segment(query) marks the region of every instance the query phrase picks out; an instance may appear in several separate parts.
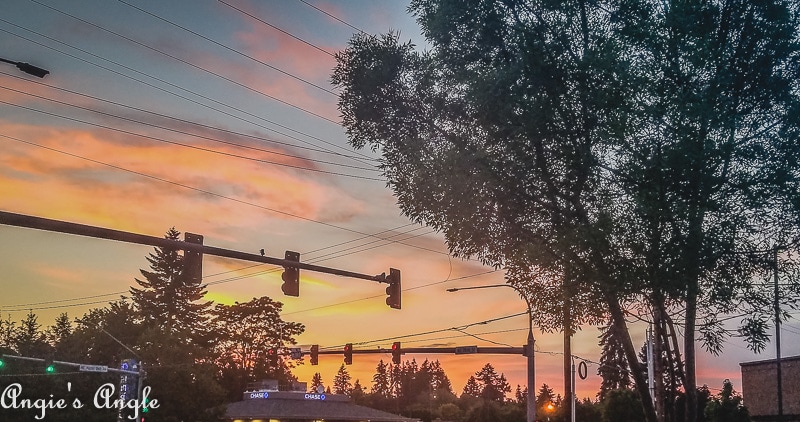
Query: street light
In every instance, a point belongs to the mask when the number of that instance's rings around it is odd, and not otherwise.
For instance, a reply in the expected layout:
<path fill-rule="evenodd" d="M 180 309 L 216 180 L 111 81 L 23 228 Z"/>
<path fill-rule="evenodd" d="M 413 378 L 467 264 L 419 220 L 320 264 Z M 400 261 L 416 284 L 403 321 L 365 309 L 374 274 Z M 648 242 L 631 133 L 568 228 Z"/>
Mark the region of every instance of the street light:
<path fill-rule="evenodd" d="M 532 310 L 530 300 L 524 292 L 515 286 L 507 284 L 497 284 L 495 285 L 488 285 L 447 289 L 448 292 L 456 292 L 460 290 L 468 290 L 489 288 L 502 287 L 506 287 L 514 289 L 524 299 L 528 309 L 529 321 L 529 331 L 527 341 L 527 379 L 528 385 L 527 408 L 527 422 L 536 422 L 535 389 L 535 382 L 534 347 L 535 341 L 533 333 Z"/>
<path fill-rule="evenodd" d="M 49 71 L 27 63 L 11 61 L 6 59 L 0 58 L 0 62 L 3 62 L 15 65 L 18 69 L 22 71 L 31 75 L 36 76 L 40 78 L 44 78 L 47 74 L 51 73 Z"/>

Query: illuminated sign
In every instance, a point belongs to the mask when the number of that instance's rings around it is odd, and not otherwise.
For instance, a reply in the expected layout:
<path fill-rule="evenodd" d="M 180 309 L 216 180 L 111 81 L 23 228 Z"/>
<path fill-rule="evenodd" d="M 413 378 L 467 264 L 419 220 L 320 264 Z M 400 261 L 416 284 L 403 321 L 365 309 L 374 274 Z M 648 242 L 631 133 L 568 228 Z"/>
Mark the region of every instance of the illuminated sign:
<path fill-rule="evenodd" d="M 315 394 L 307 393 L 306 395 L 305 393 L 304 399 L 309 400 L 325 400 L 326 397 L 325 394 Z"/>
<path fill-rule="evenodd" d="M 250 399 L 266 399 L 269 397 L 269 393 L 265 391 L 260 391 L 256 392 L 251 392 L 250 395 Z"/>

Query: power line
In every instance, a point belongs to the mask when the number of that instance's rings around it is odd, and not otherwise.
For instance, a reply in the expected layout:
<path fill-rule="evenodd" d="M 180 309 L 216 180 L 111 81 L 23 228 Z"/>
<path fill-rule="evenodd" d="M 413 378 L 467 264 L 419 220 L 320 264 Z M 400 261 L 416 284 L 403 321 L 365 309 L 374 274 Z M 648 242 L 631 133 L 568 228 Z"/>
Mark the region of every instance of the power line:
<path fill-rule="evenodd" d="M 484 325 L 503 320 L 517 317 L 523 315 L 527 315 L 527 311 L 518 313 L 476 322 L 460 326 L 440 329 L 397 336 L 373 340 L 356 342 L 350 343 L 354 345 L 365 345 L 375 343 L 380 343 L 393 340 L 398 340 L 443 332 L 464 330 L 465 329 L 477 325 Z M 332 346 L 321 348 L 326 350 L 339 348 L 345 346 L 343 345 Z"/>
<path fill-rule="evenodd" d="M 363 163 L 360 158 L 326 149 L 322 149 L 294 144 L 260 136 L 234 131 L 176 117 L 144 109 L 114 101 L 67 89 L 36 80 L 26 79 L 20 76 L 0 71 L 0 74 L 21 80 L 25 80 L 26 83 L 33 83 L 64 92 L 104 103 L 171 120 L 234 135 L 290 147 L 352 159 Z M 309 145 L 313 144 L 285 133 L 262 127 L 262 128 L 296 140 Z M 315 138 L 311 135 L 305 134 L 301 132 L 296 132 L 313 139 Z M 258 148 L 242 146 L 244 148 L 249 148 L 259 150 Z M 268 122 L 280 126 L 279 124 L 269 121 Z M 262 151 L 269 152 L 267 149 Z M 323 139 L 316 138 L 321 141 Z"/>
<path fill-rule="evenodd" d="M 296 36 L 291 33 L 280 28 L 270 23 L 227 2 L 223 0 L 217 0 L 221 3 L 233 9 L 238 11 L 243 14 L 288 36 L 309 46 L 319 51 L 332 57 L 335 57 L 335 55 L 324 49 L 299 37 Z"/>
<path fill-rule="evenodd" d="M 3 104 L 51 116 L 110 130 L 121 133 L 153 140 L 155 141 L 220 155 L 262 163 L 315 172 L 320 173 L 353 178 L 376 181 L 384 181 L 381 179 L 361 176 L 305 167 L 261 159 L 215 150 L 194 145 L 185 144 L 156 137 L 137 133 L 125 130 L 62 115 L 21 105 L 6 102 L 0 100 L 0 104 Z M 194 136 L 203 137 L 198 135 L 191 135 Z M 97 112 L 103 114 L 108 114 L 101 112 Z M 55 102 L 60 101 L 51 100 Z"/>
<path fill-rule="evenodd" d="M 99 25 L 66 12 L 49 5 L 41 3 L 37 0 L 29 0 L 33 2 L 69 17 L 108 33 L 112 34 L 131 42 L 196 68 L 221 77 L 220 75 L 160 50 L 106 28 Z M 337 95 L 333 91 L 318 85 L 284 70 L 254 58 L 246 54 L 217 42 L 210 39 L 197 33 L 180 26 L 149 12 L 120 0 L 120 2 L 140 11 L 148 14 L 201 37 L 218 45 L 261 64 L 271 69 L 328 93 L 332 95 Z M 245 86 L 229 79 L 225 78 L 227 80 L 236 83 L 241 86 Z M 277 99 L 270 97 L 278 101 Z"/>
<path fill-rule="evenodd" d="M 191 94 L 210 102 L 229 108 L 238 112 L 310 138 L 332 146 L 350 153 L 354 153 L 369 160 L 375 159 L 359 152 L 353 151 L 322 139 L 291 128 L 231 105 L 222 102 L 154 76 L 148 74 L 117 62 L 113 61 L 29 29 L 20 26 L 0 18 L 0 21 L 13 26 L 32 33 L 49 40 L 76 50 L 93 57 L 115 65 L 135 73 L 152 79 L 172 87 Z M 228 116 L 283 135 L 304 142 L 300 139 L 277 131 L 231 113 L 211 106 L 148 82 L 66 52 L 4 29 L 0 28 L 1 31 L 32 43 L 118 75 L 132 80 L 190 102 Z M 368 164 L 360 160 L 364 164 Z"/>
<path fill-rule="evenodd" d="M 321 160 L 244 145 L 207 136 L 142 121 L 91 108 L 78 105 L 6 87 L 0 86 L 1 88 L 54 103 L 138 124 L 207 140 L 213 142 L 245 149 L 253 150 L 265 153 L 299 159 L 304 161 L 308 161 L 360 170 L 376 172 L 381 171 L 375 168 L 362 167 Z M 157 141 L 217 154 L 275 165 L 352 177 L 365 178 L 370 180 L 383 181 L 383 179 L 372 178 L 325 171 L 299 166 L 248 157 L 209 149 L 136 133 L 74 118 L 25 106 L 4 102 L 5 104 L 77 122 L 150 139 Z"/>
<path fill-rule="evenodd" d="M 349 23 L 330 13 L 310 3 L 305 0 L 298 0 L 310 7 L 324 14 L 345 25 L 362 33 L 367 34 L 367 32 Z"/>

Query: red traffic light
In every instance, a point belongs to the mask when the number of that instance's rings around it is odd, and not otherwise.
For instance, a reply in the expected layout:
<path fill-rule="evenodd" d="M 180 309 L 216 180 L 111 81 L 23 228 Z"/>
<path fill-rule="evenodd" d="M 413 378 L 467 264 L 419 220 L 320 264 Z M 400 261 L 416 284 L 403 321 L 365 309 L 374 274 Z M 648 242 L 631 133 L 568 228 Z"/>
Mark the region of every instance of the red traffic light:
<path fill-rule="evenodd" d="M 353 350 L 352 345 L 353 344 L 349 343 L 344 346 L 344 363 L 348 365 L 352 364 L 352 360 Z"/>
<path fill-rule="evenodd" d="M 399 342 L 394 342 L 392 345 L 392 360 L 393 364 L 398 365 L 400 364 L 401 360 L 401 343 Z"/>

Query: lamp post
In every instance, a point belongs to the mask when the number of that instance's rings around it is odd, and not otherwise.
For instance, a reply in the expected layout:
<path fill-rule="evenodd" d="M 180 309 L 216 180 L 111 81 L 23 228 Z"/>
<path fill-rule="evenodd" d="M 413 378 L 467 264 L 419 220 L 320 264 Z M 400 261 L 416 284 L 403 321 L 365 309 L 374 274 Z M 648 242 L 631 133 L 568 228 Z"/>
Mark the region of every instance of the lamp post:
<path fill-rule="evenodd" d="M 40 78 L 44 78 L 47 74 L 51 73 L 49 71 L 27 63 L 13 61 L 2 58 L 0 58 L 0 62 L 3 62 L 15 65 L 18 69 L 22 71 L 31 75 L 36 76 Z"/>
<path fill-rule="evenodd" d="M 530 300 L 524 292 L 515 286 L 507 284 L 497 284 L 495 285 L 489 285 L 447 289 L 448 292 L 455 292 L 461 290 L 468 290 L 488 288 L 503 287 L 511 288 L 518 292 L 523 298 L 527 306 L 529 318 L 529 331 L 527 341 L 527 381 L 528 385 L 527 406 L 527 422 L 536 422 L 535 385 L 534 347 L 535 341 L 532 328 L 532 309 Z"/>

